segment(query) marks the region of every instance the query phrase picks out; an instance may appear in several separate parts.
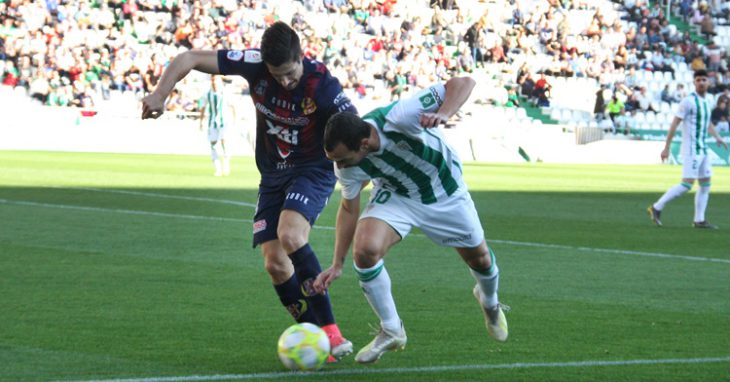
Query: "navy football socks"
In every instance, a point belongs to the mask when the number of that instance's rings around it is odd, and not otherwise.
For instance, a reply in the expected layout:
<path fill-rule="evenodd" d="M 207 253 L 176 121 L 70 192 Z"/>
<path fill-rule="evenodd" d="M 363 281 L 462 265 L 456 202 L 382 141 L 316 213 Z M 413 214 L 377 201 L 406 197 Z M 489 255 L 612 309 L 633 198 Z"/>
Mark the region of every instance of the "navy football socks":
<path fill-rule="evenodd" d="M 283 283 L 278 285 L 273 285 L 279 297 L 281 302 L 284 306 L 298 323 L 307 322 L 319 325 L 317 319 L 306 298 L 303 294 L 297 279 L 296 274 L 294 274 L 290 279 Z"/>
<path fill-rule="evenodd" d="M 305 245 L 289 255 L 294 267 L 296 277 L 299 282 L 301 289 L 311 308 L 318 320 L 321 327 L 335 322 L 328 293 L 318 294 L 313 291 L 312 284 L 319 273 L 321 273 L 321 267 L 315 254 L 309 244 Z"/>

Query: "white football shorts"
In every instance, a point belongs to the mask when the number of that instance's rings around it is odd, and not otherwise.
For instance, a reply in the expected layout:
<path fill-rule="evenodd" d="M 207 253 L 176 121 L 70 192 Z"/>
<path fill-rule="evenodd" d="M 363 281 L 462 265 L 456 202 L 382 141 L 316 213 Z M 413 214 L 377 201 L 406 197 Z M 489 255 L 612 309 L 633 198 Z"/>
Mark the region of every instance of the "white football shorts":
<path fill-rule="evenodd" d="M 435 243 L 446 247 L 467 248 L 472 248 L 481 244 L 484 239 L 484 232 L 480 222 L 478 214 L 469 192 L 460 191 L 444 200 L 432 204 L 426 205 L 417 200 L 401 196 L 391 191 L 376 187 L 372 192 L 370 200 L 360 218 L 377 218 L 387 223 L 404 239 L 413 227 L 418 227 Z"/>
<path fill-rule="evenodd" d="M 710 178 L 712 174 L 711 163 L 707 155 L 703 154 L 683 154 L 683 171 L 682 175 L 683 179 L 697 179 Z"/>
<path fill-rule="evenodd" d="M 208 131 L 208 138 L 210 142 L 213 142 L 221 140 L 225 140 L 226 127 L 222 127 L 220 128 L 209 128 Z"/>

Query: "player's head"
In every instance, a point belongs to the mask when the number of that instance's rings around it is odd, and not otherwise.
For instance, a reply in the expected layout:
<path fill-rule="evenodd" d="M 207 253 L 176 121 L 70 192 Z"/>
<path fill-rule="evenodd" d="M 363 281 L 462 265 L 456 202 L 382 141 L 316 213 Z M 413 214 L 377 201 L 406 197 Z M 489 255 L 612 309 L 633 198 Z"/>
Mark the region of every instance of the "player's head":
<path fill-rule="evenodd" d="M 303 54 L 299 38 L 296 32 L 284 22 L 279 21 L 267 28 L 262 37 L 261 46 L 262 59 L 275 80 L 288 90 L 293 90 L 298 84 L 303 72 L 302 60 Z"/>
<path fill-rule="evenodd" d="M 703 95 L 707 90 L 709 86 L 708 75 L 706 70 L 701 69 L 694 72 L 694 81 L 695 89 L 698 94 Z"/>
<path fill-rule="evenodd" d="M 325 127 L 324 140 L 324 144 L 326 156 L 335 163 L 340 168 L 358 165 L 369 152 L 369 140 L 371 133 L 371 126 L 354 113 L 348 112 L 340 112 L 330 117 Z"/>

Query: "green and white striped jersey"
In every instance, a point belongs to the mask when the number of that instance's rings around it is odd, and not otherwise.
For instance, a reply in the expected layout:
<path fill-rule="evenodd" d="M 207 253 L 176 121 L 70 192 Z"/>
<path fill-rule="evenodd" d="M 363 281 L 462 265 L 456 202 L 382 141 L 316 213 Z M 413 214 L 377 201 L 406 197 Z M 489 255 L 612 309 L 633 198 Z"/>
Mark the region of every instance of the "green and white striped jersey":
<path fill-rule="evenodd" d="M 341 168 L 335 167 L 335 172 L 341 184 L 343 198 L 350 200 L 356 198 L 364 181 L 372 180 L 375 186 L 389 190 L 399 195 L 418 200 L 424 204 L 431 204 L 467 189 L 462 177 L 462 166 L 457 154 L 447 143 L 442 132 L 439 128 L 424 129 L 420 124 L 419 120 L 421 113 L 437 111 L 443 102 L 445 94 L 444 84 L 437 84 L 421 91 L 412 98 L 395 102 L 385 107 L 376 109 L 362 117 L 367 122 L 375 126 L 380 140 L 379 151 L 370 153 L 356 166 Z"/>
<path fill-rule="evenodd" d="M 712 107 L 706 97 L 699 96 L 696 92 L 693 92 L 681 101 L 675 117 L 682 118 L 682 136 L 681 155 L 691 154 L 696 155 L 707 153 L 707 147 L 705 141 L 707 137 L 710 122 Z"/>
<path fill-rule="evenodd" d="M 222 92 L 214 92 L 211 90 L 206 95 L 205 102 L 206 100 L 206 108 L 208 127 L 210 129 L 222 129 L 225 125 L 225 104 L 223 94 Z"/>

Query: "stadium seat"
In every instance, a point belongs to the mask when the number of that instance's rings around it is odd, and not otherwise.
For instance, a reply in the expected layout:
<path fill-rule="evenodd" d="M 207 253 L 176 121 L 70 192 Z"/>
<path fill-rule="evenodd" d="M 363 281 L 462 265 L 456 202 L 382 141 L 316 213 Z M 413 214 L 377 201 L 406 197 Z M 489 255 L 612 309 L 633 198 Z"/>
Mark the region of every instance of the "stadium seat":
<path fill-rule="evenodd" d="M 524 119 L 527 118 L 527 114 L 525 109 L 524 108 L 518 107 L 515 111 L 516 113 L 516 117 L 520 119 Z"/>
<path fill-rule="evenodd" d="M 672 112 L 671 111 L 671 107 L 669 103 L 665 101 L 662 101 L 660 105 L 660 107 L 659 112 L 663 114 Z"/>
<path fill-rule="evenodd" d="M 657 118 L 655 113 L 651 112 L 646 112 L 645 115 L 645 122 L 649 123 L 653 123 L 657 122 Z"/>
<path fill-rule="evenodd" d="M 561 110 L 558 108 L 553 108 L 550 112 L 550 119 L 557 121 L 560 121 L 561 115 Z"/>
<path fill-rule="evenodd" d="M 501 108 L 503 113 L 507 119 L 514 119 L 516 115 L 516 108 L 514 107 L 509 107 L 505 108 Z"/>
<path fill-rule="evenodd" d="M 572 118 L 573 113 L 572 112 L 570 109 L 562 109 L 559 120 L 562 122 L 567 122 L 571 120 Z"/>

